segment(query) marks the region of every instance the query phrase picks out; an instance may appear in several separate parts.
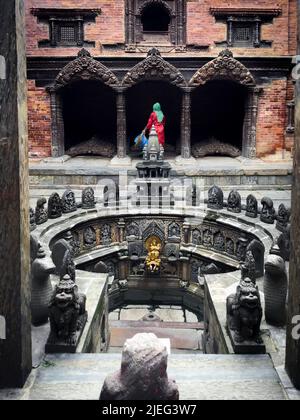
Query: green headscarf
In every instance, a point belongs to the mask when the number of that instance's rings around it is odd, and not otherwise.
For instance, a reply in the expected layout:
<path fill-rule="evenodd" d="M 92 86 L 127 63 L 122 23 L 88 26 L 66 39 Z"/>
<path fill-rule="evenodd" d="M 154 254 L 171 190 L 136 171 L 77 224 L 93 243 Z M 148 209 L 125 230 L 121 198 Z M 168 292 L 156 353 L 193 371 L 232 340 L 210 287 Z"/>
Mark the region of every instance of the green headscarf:
<path fill-rule="evenodd" d="M 164 117 L 164 115 L 161 109 L 161 105 L 159 103 L 155 103 L 153 106 L 153 111 L 156 113 L 158 121 L 160 124 L 163 121 Z"/>

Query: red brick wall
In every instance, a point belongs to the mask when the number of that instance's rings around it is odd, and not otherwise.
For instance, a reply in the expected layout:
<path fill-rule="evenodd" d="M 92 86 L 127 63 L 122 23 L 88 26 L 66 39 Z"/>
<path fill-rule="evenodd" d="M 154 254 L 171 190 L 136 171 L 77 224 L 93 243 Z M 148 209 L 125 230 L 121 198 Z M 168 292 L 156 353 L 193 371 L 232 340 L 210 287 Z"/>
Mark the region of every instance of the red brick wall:
<path fill-rule="evenodd" d="M 187 14 L 188 26 L 188 43 L 206 44 L 211 46 L 218 51 L 218 48 L 213 47 L 214 42 L 219 42 L 226 41 L 226 34 L 227 32 L 226 25 L 222 23 L 216 23 L 215 17 L 211 15 L 209 11 L 211 7 L 220 7 L 224 8 L 228 7 L 261 8 L 282 8 L 282 15 L 274 19 L 273 24 L 262 25 L 262 40 L 272 40 L 273 44 L 272 48 L 253 48 L 249 49 L 233 48 L 235 56 L 244 55 L 258 56 L 263 55 L 284 55 L 295 54 L 296 27 L 296 0 L 280 0 L 275 3 L 271 0 L 230 0 L 225 2 L 224 0 L 189 0 L 187 4 L 188 16 Z"/>
<path fill-rule="evenodd" d="M 273 154 L 280 149 L 284 149 L 285 143 L 286 115 L 286 106 L 287 84 L 287 80 L 277 80 L 269 84 L 264 86 L 263 91 L 260 97 L 259 104 L 257 127 L 257 154 L 259 158 L 266 155 Z"/>
<path fill-rule="evenodd" d="M 85 23 L 85 41 L 93 41 L 96 43 L 95 48 L 90 49 L 91 54 L 95 56 L 101 55 L 101 43 L 125 43 L 125 12 L 123 0 L 30 0 L 26 0 L 27 45 L 27 54 L 31 56 L 76 56 L 79 49 L 78 47 L 68 48 L 38 48 L 38 42 L 45 39 L 49 39 L 49 25 L 41 23 L 37 23 L 37 17 L 33 16 L 31 12 L 31 8 L 74 8 L 97 9 L 101 8 L 102 12 L 96 19 L 96 23 Z"/>
<path fill-rule="evenodd" d="M 51 155 L 51 143 L 52 139 L 51 134 L 51 120 L 50 97 L 44 88 L 36 88 L 34 81 L 28 81 L 28 98 L 29 140 L 29 157 L 47 157 Z"/>
<path fill-rule="evenodd" d="M 296 0 L 279 0 L 275 3 L 271 0 L 230 0 L 226 2 L 222 0 L 187 0 L 187 32 L 188 44 L 210 45 L 210 53 L 214 55 L 218 53 L 219 48 L 215 47 L 214 42 L 226 41 L 226 24 L 216 23 L 215 18 L 210 13 L 210 7 L 227 7 L 282 8 L 282 15 L 274 19 L 274 24 L 263 25 L 262 38 L 268 40 L 273 40 L 273 47 L 269 48 L 233 49 L 236 56 L 243 55 L 257 56 L 264 55 L 294 55 L 296 50 L 296 30 L 297 26 L 296 9 Z M 26 0 L 27 36 L 27 55 L 42 56 L 71 56 L 77 54 L 78 48 L 38 48 L 38 41 L 49 38 L 49 30 L 48 25 L 37 23 L 37 18 L 31 14 L 30 8 L 102 8 L 102 14 L 96 18 L 96 23 L 89 23 L 85 25 L 85 40 L 97 42 L 95 48 L 91 48 L 91 53 L 96 56 L 102 56 L 101 44 L 120 43 L 125 43 L 125 15 L 124 0 Z M 106 49 L 105 54 L 120 55 L 126 54 L 122 51 L 108 52 Z M 207 51 L 195 53 L 197 54 L 207 55 Z"/>

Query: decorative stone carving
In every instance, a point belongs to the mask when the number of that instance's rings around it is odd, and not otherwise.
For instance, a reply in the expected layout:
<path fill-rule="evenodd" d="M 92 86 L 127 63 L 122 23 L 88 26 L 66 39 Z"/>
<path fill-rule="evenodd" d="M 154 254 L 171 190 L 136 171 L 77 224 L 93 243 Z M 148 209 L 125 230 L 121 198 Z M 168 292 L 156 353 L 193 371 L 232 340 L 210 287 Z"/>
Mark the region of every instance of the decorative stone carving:
<path fill-rule="evenodd" d="M 49 307 L 50 327 L 50 334 L 46 346 L 46 353 L 75 353 L 80 338 L 87 320 L 86 303 L 86 296 L 78 293 L 78 288 L 68 275 L 66 275 L 55 288 Z"/>
<path fill-rule="evenodd" d="M 230 255 L 234 255 L 235 251 L 235 245 L 233 240 L 231 239 L 227 239 L 226 242 L 226 253 Z"/>
<path fill-rule="evenodd" d="M 66 154 L 72 157 L 89 155 L 94 156 L 99 156 L 109 158 L 111 158 L 116 155 L 117 150 L 115 144 L 108 139 L 101 139 L 94 135 L 92 138 L 86 141 L 80 143 L 72 147 L 66 151 Z"/>
<path fill-rule="evenodd" d="M 86 187 L 82 192 L 82 209 L 91 209 L 95 208 L 96 203 L 95 198 L 95 194 L 93 188 L 89 187 Z"/>
<path fill-rule="evenodd" d="M 209 81 L 217 79 L 219 80 L 222 79 L 231 80 L 243 85 L 255 86 L 255 81 L 249 70 L 240 62 L 233 58 L 233 53 L 228 49 L 221 52 L 217 58 L 209 62 L 198 70 L 192 78 L 189 83 L 190 86 L 199 86 L 203 85 Z"/>
<path fill-rule="evenodd" d="M 196 158 L 202 158 L 208 156 L 228 156 L 234 158 L 241 156 L 241 151 L 233 145 L 226 143 L 220 141 L 216 139 L 212 139 L 211 141 L 205 142 L 196 143 L 192 145 L 192 155 Z"/>
<path fill-rule="evenodd" d="M 96 234 L 95 230 L 91 225 L 84 230 L 83 236 L 84 240 L 84 245 L 86 248 L 90 248 L 96 245 Z"/>
<path fill-rule="evenodd" d="M 229 333 L 234 349 L 235 353 L 249 354 L 254 353 L 265 353 L 266 349 L 261 338 L 260 328 L 262 317 L 262 310 L 260 296 L 258 288 L 249 278 L 241 279 L 241 280 L 237 288 L 236 294 L 232 295 L 227 298 L 227 324 Z"/>
<path fill-rule="evenodd" d="M 164 225 L 164 224 L 158 221 L 152 221 L 144 231 L 142 235 L 144 243 L 149 237 L 154 236 L 158 237 L 162 242 L 165 240 Z"/>
<path fill-rule="evenodd" d="M 168 275 L 174 277 L 174 276 L 178 276 L 178 268 L 176 263 L 172 263 L 168 262 L 168 263 L 163 264 L 161 270 L 163 274 L 164 275 Z"/>
<path fill-rule="evenodd" d="M 214 248 L 219 251 L 224 252 L 225 250 L 225 240 L 224 235 L 220 232 L 219 232 L 214 235 Z"/>
<path fill-rule="evenodd" d="M 44 207 L 47 202 L 46 198 L 43 197 L 38 200 L 37 203 L 35 211 L 35 221 L 37 225 L 40 225 L 44 223 L 48 220 L 48 210 Z"/>
<path fill-rule="evenodd" d="M 52 88 L 55 92 L 56 91 L 71 83 L 81 80 L 98 80 L 109 86 L 114 86 L 118 85 L 118 80 L 111 70 L 110 70 L 102 64 L 93 58 L 90 53 L 85 48 L 78 52 L 78 57 L 65 66 L 60 72 L 56 78 Z"/>
<path fill-rule="evenodd" d="M 205 230 L 203 233 L 203 245 L 208 248 L 212 247 L 212 232 L 209 230 Z"/>
<path fill-rule="evenodd" d="M 72 190 L 68 189 L 64 192 L 64 193 L 62 197 L 62 209 L 63 213 L 67 214 L 73 212 L 77 211 L 77 206 L 74 192 Z"/>
<path fill-rule="evenodd" d="M 134 242 L 129 242 L 128 245 L 128 249 L 129 255 L 131 259 L 138 259 L 143 253 L 143 246 L 142 241 L 138 241 Z"/>
<path fill-rule="evenodd" d="M 257 218 L 258 214 L 258 204 L 257 200 L 254 196 L 250 194 L 247 198 L 246 203 L 246 216 L 252 218 Z"/>
<path fill-rule="evenodd" d="M 182 87 L 186 86 L 186 82 L 183 76 L 179 70 L 175 67 L 163 59 L 158 49 L 152 48 L 148 53 L 147 58 L 140 62 L 129 71 L 127 73 L 122 81 L 122 85 L 128 87 L 132 86 L 143 80 L 165 80 L 172 84 L 177 86 Z"/>
<path fill-rule="evenodd" d="M 268 324 L 279 326 L 283 326 L 286 322 L 286 306 L 288 286 L 287 273 L 284 260 L 279 256 L 273 255 L 269 255 L 265 265 L 264 287 L 265 301 L 265 317 Z"/>
<path fill-rule="evenodd" d="M 227 202 L 227 210 L 231 212 L 237 213 L 241 213 L 241 197 L 237 190 L 234 190 L 230 192 Z"/>
<path fill-rule="evenodd" d="M 31 277 L 32 281 L 31 288 L 31 307 L 32 323 L 36 326 L 41 325 L 47 323 L 48 319 L 48 308 L 53 290 L 51 285 L 50 274 L 53 274 L 55 271 L 55 266 L 52 261 L 50 257 L 47 257 L 45 252 L 39 243 L 36 259 L 33 261 L 31 271 Z"/>
<path fill-rule="evenodd" d="M 240 261 L 244 261 L 246 256 L 246 251 L 248 243 L 248 242 L 246 239 L 242 238 L 240 239 L 239 240 L 237 244 L 236 255 L 236 256 Z"/>
<path fill-rule="evenodd" d="M 70 273 L 74 268 L 74 273 L 75 271 L 75 266 L 72 258 L 73 254 L 73 250 L 71 244 L 72 236 L 71 232 L 67 232 L 65 236 L 61 239 L 54 243 L 52 247 L 52 252 L 51 256 L 54 263 L 56 267 L 56 274 L 61 278 L 62 278 L 69 273 L 68 264 L 70 265 Z M 75 273 L 71 280 L 75 281 Z M 72 261 L 69 261 L 71 257 Z"/>
<path fill-rule="evenodd" d="M 262 207 L 263 205 L 261 212 L 260 220 L 265 223 L 269 224 L 273 224 L 275 220 L 275 217 L 276 213 L 274 207 L 273 201 L 269 198 L 268 197 L 264 197 L 261 201 Z"/>
<path fill-rule="evenodd" d="M 164 251 L 164 255 L 170 260 L 177 260 L 179 257 L 179 244 L 173 244 L 169 243 L 165 245 Z"/>
<path fill-rule="evenodd" d="M 194 229 L 192 233 L 192 243 L 196 245 L 201 245 L 202 240 L 201 235 L 201 231 L 197 229 Z"/>
<path fill-rule="evenodd" d="M 58 218 L 62 216 L 62 202 L 60 197 L 58 193 L 53 193 L 50 197 L 48 201 L 48 218 L 50 219 L 54 219 Z"/>
<path fill-rule="evenodd" d="M 241 271 L 242 279 L 248 278 L 254 283 L 252 284 L 256 284 L 256 263 L 251 250 L 249 252 L 249 249 L 246 253 L 245 261 L 241 264 Z"/>
<path fill-rule="evenodd" d="M 111 243 L 111 226 L 107 224 L 101 226 L 101 236 L 102 244 L 107 245 Z"/>
<path fill-rule="evenodd" d="M 100 400 L 108 401 L 119 400 L 160 400 L 164 401 L 171 400 L 179 400 L 179 395 L 178 388 L 175 381 L 169 379 L 167 373 L 167 364 L 168 354 L 165 345 L 153 334 L 147 334 L 139 334 L 126 341 L 123 349 L 121 369 L 113 375 L 107 377 L 104 383 L 100 396 Z"/>
<path fill-rule="evenodd" d="M 29 213 L 30 230 L 31 231 L 35 230 L 36 228 L 35 213 L 33 209 L 31 207 Z"/>
<path fill-rule="evenodd" d="M 288 225 L 290 218 L 290 210 L 286 208 L 286 207 L 284 204 L 280 204 L 278 211 L 276 227 L 279 231 L 284 232 Z"/>
<path fill-rule="evenodd" d="M 78 232 L 73 232 L 71 235 L 72 237 L 70 241 L 70 244 L 72 248 L 72 253 L 73 257 L 75 257 L 79 255 L 81 251 L 81 245 Z"/>
<path fill-rule="evenodd" d="M 168 228 L 168 238 L 171 239 L 180 239 L 181 237 L 181 232 L 180 225 L 178 223 L 174 222 L 170 224 Z"/>
<path fill-rule="evenodd" d="M 65 275 L 69 275 L 72 281 L 76 282 L 76 266 L 72 256 L 72 252 L 70 251 L 66 251 L 66 252 L 63 259 L 62 266 L 62 271 L 60 276 L 61 280 Z"/>
<path fill-rule="evenodd" d="M 218 209 L 223 209 L 224 205 L 224 197 L 222 189 L 214 185 L 213 187 L 209 189 L 208 194 L 208 208 L 213 209 L 220 210 Z"/>
<path fill-rule="evenodd" d="M 111 261 L 107 261 L 106 263 L 108 270 L 109 275 L 115 278 L 118 278 L 118 274 L 117 267 L 116 263 L 114 261 L 110 260 Z"/>
<path fill-rule="evenodd" d="M 127 224 L 126 231 L 126 236 L 128 237 L 132 237 L 139 238 L 140 234 L 140 232 L 138 224 L 134 222 L 133 222 L 128 225 Z"/>
<path fill-rule="evenodd" d="M 143 263 L 133 263 L 131 267 L 131 274 L 137 276 L 143 276 L 145 272 L 145 264 Z"/>

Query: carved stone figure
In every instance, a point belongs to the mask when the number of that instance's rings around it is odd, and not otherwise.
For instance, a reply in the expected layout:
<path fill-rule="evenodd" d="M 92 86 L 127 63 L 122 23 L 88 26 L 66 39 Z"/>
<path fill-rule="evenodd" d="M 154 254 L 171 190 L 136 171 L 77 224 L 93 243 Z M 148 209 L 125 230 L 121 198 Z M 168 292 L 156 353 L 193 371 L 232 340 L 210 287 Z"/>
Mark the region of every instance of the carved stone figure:
<path fill-rule="evenodd" d="M 237 213 L 241 213 L 241 197 L 237 190 L 234 190 L 230 192 L 227 202 L 227 210 L 231 212 Z"/>
<path fill-rule="evenodd" d="M 106 224 L 101 227 L 101 236 L 102 244 L 106 245 L 111 243 L 111 226 L 107 224 Z"/>
<path fill-rule="evenodd" d="M 117 372 L 111 375 L 106 378 L 100 396 L 100 400 L 106 401 L 121 400 L 160 400 L 164 401 L 171 400 L 179 400 L 179 395 L 178 388 L 175 381 L 168 378 L 167 370 L 168 356 L 167 350 L 164 344 L 153 334 L 144 334 L 139 334 L 128 340 L 125 343 L 122 355 L 121 369 Z"/>
<path fill-rule="evenodd" d="M 284 260 L 279 256 L 273 255 L 269 255 L 265 265 L 264 287 L 265 301 L 265 317 L 268 324 L 279 326 L 283 326 L 286 322 L 286 309 L 288 285 L 287 273 Z"/>
<path fill-rule="evenodd" d="M 82 192 L 82 209 L 91 209 L 95 208 L 96 203 L 95 198 L 95 194 L 93 188 L 89 187 L 87 188 L 85 188 Z"/>
<path fill-rule="evenodd" d="M 181 236 L 181 232 L 180 227 L 178 223 L 173 222 L 173 223 L 170 224 L 168 230 L 168 236 L 170 239 L 175 238 L 180 238 Z"/>
<path fill-rule="evenodd" d="M 283 204 L 280 204 L 279 208 L 278 209 L 277 220 L 276 227 L 279 231 L 284 232 L 284 231 L 287 227 L 290 219 L 290 210 L 286 208 L 287 207 Z"/>
<path fill-rule="evenodd" d="M 269 224 L 273 224 L 274 222 L 276 213 L 274 207 L 273 201 L 269 198 L 268 197 L 264 197 L 261 202 L 262 206 L 261 214 L 260 218 L 262 222 Z"/>
<path fill-rule="evenodd" d="M 48 201 L 48 218 L 50 219 L 54 219 L 58 218 L 62 216 L 62 202 L 60 197 L 58 193 L 53 193 L 50 197 Z"/>
<path fill-rule="evenodd" d="M 161 264 L 161 260 L 160 256 L 161 252 L 161 244 L 157 237 L 156 239 L 154 236 L 154 238 L 150 238 L 149 242 L 146 244 L 148 252 L 148 254 L 146 260 L 146 266 L 149 271 L 153 273 L 158 272 L 160 268 Z"/>
<path fill-rule="evenodd" d="M 232 255 L 234 255 L 235 249 L 234 251 L 235 244 L 234 246 L 234 241 L 230 239 L 227 239 L 226 242 L 226 250 L 227 254 Z"/>
<path fill-rule="evenodd" d="M 31 208 L 30 207 L 29 215 L 30 227 L 30 231 L 32 231 L 36 229 L 35 214 L 34 210 Z"/>
<path fill-rule="evenodd" d="M 193 229 L 192 236 L 192 243 L 196 245 L 201 245 L 201 234 L 200 230 L 196 229 L 194 231 Z"/>
<path fill-rule="evenodd" d="M 95 264 L 93 272 L 98 273 L 107 274 L 108 272 L 108 268 L 106 264 L 102 261 L 99 261 L 99 262 Z"/>
<path fill-rule="evenodd" d="M 84 242 L 85 247 L 93 247 L 96 243 L 96 233 L 94 228 L 90 226 L 85 229 L 83 234 Z"/>
<path fill-rule="evenodd" d="M 203 233 L 203 245 L 206 247 L 210 248 L 212 245 L 212 232 L 208 230 L 205 230 Z"/>
<path fill-rule="evenodd" d="M 31 305 L 32 323 L 36 326 L 41 325 L 47 323 L 48 319 L 48 308 L 53 290 L 51 285 L 50 274 L 53 274 L 55 271 L 55 266 L 52 261 L 50 257 L 47 257 L 45 252 L 39 243 L 36 259 L 33 261 L 31 271 Z"/>
<path fill-rule="evenodd" d="M 262 341 L 260 333 L 260 328 L 262 317 L 262 311 L 260 297 L 258 287 L 254 285 L 251 279 L 247 278 L 241 280 L 241 281 L 237 288 L 236 294 L 232 295 L 227 298 L 227 323 L 230 333 L 233 340 L 233 342 L 236 352 L 243 352 L 239 346 L 243 342 L 246 346 L 252 343 L 254 346 L 251 351 L 249 347 L 249 353 L 254 352 L 260 353 L 265 351 L 262 345 Z"/>
<path fill-rule="evenodd" d="M 224 195 L 222 189 L 214 185 L 213 187 L 209 189 L 208 194 L 208 208 L 213 209 L 220 210 L 218 209 L 223 209 L 224 205 Z"/>
<path fill-rule="evenodd" d="M 257 200 L 254 196 L 250 194 L 247 198 L 246 203 L 246 216 L 252 218 L 257 218 L 258 214 L 258 204 Z"/>
<path fill-rule="evenodd" d="M 35 221 L 37 225 L 40 225 L 44 223 L 48 220 L 48 210 L 44 207 L 47 202 L 46 198 L 43 197 L 37 201 L 37 203 L 35 211 Z"/>
<path fill-rule="evenodd" d="M 244 261 L 246 256 L 247 245 L 248 243 L 246 239 L 242 238 L 240 239 L 239 240 L 237 244 L 236 255 L 236 256 L 240 261 Z"/>
<path fill-rule="evenodd" d="M 242 279 L 248 278 L 252 281 L 255 286 L 256 282 L 256 263 L 251 250 L 248 250 L 246 253 L 245 261 L 241 263 L 241 269 Z"/>
<path fill-rule="evenodd" d="M 81 245 L 78 232 L 73 232 L 71 235 L 72 237 L 70 241 L 70 244 L 72 248 L 72 253 L 73 257 L 75 257 L 79 255 L 81 251 Z"/>
<path fill-rule="evenodd" d="M 70 353 L 75 351 L 87 319 L 86 307 L 86 296 L 78 293 L 78 289 L 75 283 L 74 283 L 67 274 L 59 283 L 56 287 L 52 296 L 49 307 L 50 327 L 51 331 L 47 342 L 46 349 L 46 353 Z"/>
<path fill-rule="evenodd" d="M 278 238 L 277 240 L 277 244 L 279 248 L 281 257 L 286 261 L 289 261 L 290 259 L 290 251 L 291 247 L 290 240 L 290 223 L 285 230 L 284 228 L 284 230 Z"/>
<path fill-rule="evenodd" d="M 256 239 L 253 239 L 249 244 L 247 247 L 247 251 L 251 251 L 255 262 L 256 270 L 256 278 L 262 277 L 264 274 L 264 264 L 265 248 L 264 244 L 260 241 Z"/>
<path fill-rule="evenodd" d="M 214 237 L 214 248 L 217 250 L 222 252 L 225 251 L 225 239 L 222 233 L 220 232 L 218 232 Z"/>
<path fill-rule="evenodd" d="M 69 213 L 77 211 L 77 206 L 74 192 L 72 190 L 68 189 L 64 192 L 64 193 L 62 197 L 62 209 L 63 213 Z"/>

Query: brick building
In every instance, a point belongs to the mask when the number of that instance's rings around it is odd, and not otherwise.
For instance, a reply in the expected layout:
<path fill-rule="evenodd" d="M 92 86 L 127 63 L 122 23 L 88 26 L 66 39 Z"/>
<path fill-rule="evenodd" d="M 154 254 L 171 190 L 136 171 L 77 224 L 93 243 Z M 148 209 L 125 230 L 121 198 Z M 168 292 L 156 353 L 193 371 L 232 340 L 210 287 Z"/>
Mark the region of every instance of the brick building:
<path fill-rule="evenodd" d="M 294 141 L 293 105 L 292 58 L 296 53 L 296 0 L 279 0 L 275 3 L 269 0 L 233 0 L 227 1 L 211 0 L 26 0 L 29 125 L 30 157 L 62 156 L 73 146 L 86 142 L 95 135 L 108 144 L 114 144 L 119 157 L 125 157 L 130 151 L 129 142 L 144 128 L 153 102 L 161 101 L 168 121 L 166 132 L 168 148 L 188 159 L 200 143 L 219 141 L 238 148 L 244 157 L 288 157 Z"/>

